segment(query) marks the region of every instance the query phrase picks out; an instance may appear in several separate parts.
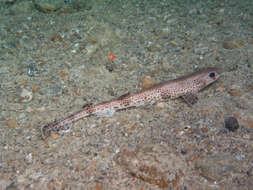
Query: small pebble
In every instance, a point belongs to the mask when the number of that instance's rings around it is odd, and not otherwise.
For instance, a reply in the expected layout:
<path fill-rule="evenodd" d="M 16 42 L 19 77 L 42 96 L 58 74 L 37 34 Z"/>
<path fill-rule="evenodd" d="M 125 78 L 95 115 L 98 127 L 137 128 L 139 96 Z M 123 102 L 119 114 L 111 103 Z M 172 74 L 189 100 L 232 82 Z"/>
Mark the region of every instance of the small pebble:
<path fill-rule="evenodd" d="M 25 88 L 22 88 L 20 95 L 19 103 L 20 102 L 21 103 L 25 103 L 30 102 L 33 98 L 33 92 L 32 91 Z"/>
<path fill-rule="evenodd" d="M 155 79 L 150 77 L 151 76 L 146 76 L 142 78 L 141 81 L 143 89 L 146 89 L 152 87 L 156 82 L 156 80 Z"/>
<path fill-rule="evenodd" d="M 227 117 L 229 118 L 226 118 L 224 122 L 225 124 L 225 128 L 232 132 L 234 132 L 239 128 L 239 124 L 236 118 L 232 117 Z"/>
<path fill-rule="evenodd" d="M 150 44 L 150 45 L 146 47 L 148 51 L 153 52 L 157 52 L 161 51 L 161 47 L 159 45 L 155 44 Z"/>
<path fill-rule="evenodd" d="M 34 77 L 38 72 L 38 70 L 35 64 L 31 63 L 33 64 L 29 64 L 29 66 L 27 68 L 27 75 L 30 77 Z"/>
<path fill-rule="evenodd" d="M 160 102 L 156 104 L 156 107 L 163 109 L 165 107 L 164 104 L 165 103 Z"/>
<path fill-rule="evenodd" d="M 181 153 L 182 155 L 186 155 L 188 152 L 189 151 L 185 148 L 183 149 L 181 149 Z"/>
<path fill-rule="evenodd" d="M 12 129 L 17 127 L 18 125 L 18 124 L 17 120 L 12 119 L 8 119 L 6 122 L 6 125 L 10 128 Z"/>
<path fill-rule="evenodd" d="M 57 140 L 59 137 L 59 135 L 57 134 L 52 134 L 51 137 L 55 140 Z"/>

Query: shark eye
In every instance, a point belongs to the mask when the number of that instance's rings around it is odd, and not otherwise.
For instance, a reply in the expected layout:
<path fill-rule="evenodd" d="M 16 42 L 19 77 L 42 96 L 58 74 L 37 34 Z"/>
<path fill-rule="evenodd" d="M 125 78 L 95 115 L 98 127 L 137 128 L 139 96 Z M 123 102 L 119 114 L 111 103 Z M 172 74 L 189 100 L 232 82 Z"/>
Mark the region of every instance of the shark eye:
<path fill-rule="evenodd" d="M 210 72 L 209 75 L 210 78 L 215 78 L 215 72 Z"/>

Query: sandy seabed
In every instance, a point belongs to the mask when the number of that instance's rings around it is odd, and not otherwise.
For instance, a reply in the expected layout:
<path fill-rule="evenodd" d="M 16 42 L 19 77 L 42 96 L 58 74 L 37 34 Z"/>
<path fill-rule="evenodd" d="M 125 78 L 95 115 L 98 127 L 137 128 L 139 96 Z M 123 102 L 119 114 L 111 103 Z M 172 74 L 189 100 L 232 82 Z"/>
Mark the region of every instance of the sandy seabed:
<path fill-rule="evenodd" d="M 141 1 L 133 0 L 125 1 L 115 0 L 77 1 L 73 6 L 73 1 L 67 1 L 56 10 L 51 10 L 47 13 L 35 6 L 33 1 L 17 0 L 0 0 L 0 8 L 0 144 L 0 189 L 84 189 L 107 190 L 180 189 L 184 190 L 215 189 L 244 190 L 253 188 L 253 0 L 211 0 L 201 1 L 159 0 Z M 44 140 L 41 138 L 40 127 L 55 120 L 61 119 L 81 109 L 86 104 L 95 104 L 118 97 L 128 92 L 135 93 L 147 84 L 170 80 L 209 66 L 219 67 L 223 72 L 219 80 L 198 94 L 199 102 L 191 108 L 179 99 L 147 106 L 123 110 L 116 113 L 111 117 L 90 116 L 73 123 L 70 129 L 51 136 Z M 226 118 L 233 118 L 229 125 L 225 125 Z"/>

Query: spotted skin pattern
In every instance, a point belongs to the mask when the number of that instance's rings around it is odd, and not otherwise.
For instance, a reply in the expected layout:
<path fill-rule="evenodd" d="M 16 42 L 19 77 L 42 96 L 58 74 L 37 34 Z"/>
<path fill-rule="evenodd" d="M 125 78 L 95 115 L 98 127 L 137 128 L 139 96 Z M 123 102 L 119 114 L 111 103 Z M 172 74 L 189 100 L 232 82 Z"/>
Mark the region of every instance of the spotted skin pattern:
<path fill-rule="evenodd" d="M 55 122 L 49 124 L 41 127 L 42 138 L 45 138 L 53 132 L 57 132 L 58 131 L 68 124 L 70 124 L 84 117 L 91 115 L 112 115 L 116 111 L 124 109 L 131 107 L 136 107 L 149 104 L 152 104 L 158 101 L 162 101 L 170 99 L 174 99 L 180 97 L 190 94 L 194 95 L 201 90 L 210 84 L 214 82 L 220 77 L 220 73 L 218 68 L 212 67 L 208 67 L 196 72 L 186 76 L 156 85 L 152 87 L 133 94 L 126 94 L 116 99 L 109 101 L 104 102 L 94 105 L 88 105 L 78 112 L 71 115 L 62 120 Z"/>

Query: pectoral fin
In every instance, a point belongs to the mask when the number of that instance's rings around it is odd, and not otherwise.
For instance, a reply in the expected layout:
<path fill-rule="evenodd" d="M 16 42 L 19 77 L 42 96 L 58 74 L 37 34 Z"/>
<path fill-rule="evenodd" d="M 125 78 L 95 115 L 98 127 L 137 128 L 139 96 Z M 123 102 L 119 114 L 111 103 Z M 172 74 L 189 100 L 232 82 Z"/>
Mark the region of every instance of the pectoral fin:
<path fill-rule="evenodd" d="M 125 94 L 124 94 L 117 98 L 119 100 L 121 100 L 131 95 L 130 94 L 129 92 Z"/>
<path fill-rule="evenodd" d="M 181 96 L 184 101 L 191 107 L 196 103 L 197 103 L 198 99 L 197 95 L 192 93 L 188 93 L 186 94 Z"/>

